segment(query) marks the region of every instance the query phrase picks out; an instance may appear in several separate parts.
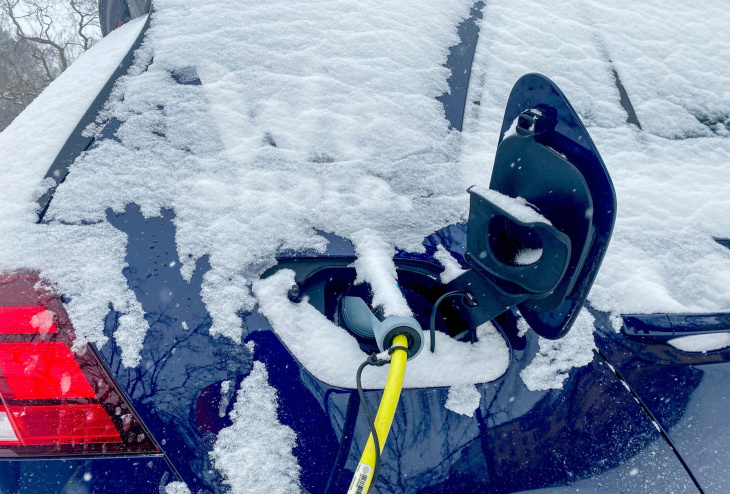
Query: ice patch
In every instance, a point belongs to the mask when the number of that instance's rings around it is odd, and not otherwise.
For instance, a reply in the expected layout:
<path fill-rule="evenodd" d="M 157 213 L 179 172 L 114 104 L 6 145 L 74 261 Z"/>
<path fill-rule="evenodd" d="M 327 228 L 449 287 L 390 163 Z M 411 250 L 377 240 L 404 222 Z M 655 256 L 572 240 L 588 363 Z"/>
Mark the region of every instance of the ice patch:
<path fill-rule="evenodd" d="M 570 369 L 587 365 L 593 360 L 595 347 L 594 336 L 594 318 L 586 309 L 582 309 L 576 320 L 574 325 L 565 337 L 557 340 L 550 340 L 539 337 L 539 351 L 525 369 L 521 371 L 520 376 L 529 390 L 534 391 L 545 390 L 554 388 L 561 389 Z"/>
<path fill-rule="evenodd" d="M 434 256 L 444 268 L 444 270 L 440 275 L 440 279 L 443 284 L 447 284 L 454 280 L 467 271 L 461 267 L 460 263 L 441 245 L 438 246 Z"/>
<path fill-rule="evenodd" d="M 466 416 L 473 417 L 474 413 L 478 408 L 481 399 L 481 395 L 474 384 L 458 384 L 450 387 L 445 407 L 454 412 Z"/>
<path fill-rule="evenodd" d="M 279 423 L 277 414 L 278 402 L 276 390 L 268 384 L 268 375 L 265 365 L 255 360 L 251 373 L 244 379 L 238 392 L 234 408 L 230 414 L 233 425 L 221 430 L 210 455 L 216 468 L 223 477 L 232 494 L 271 494 L 297 493 L 301 491 L 299 484 L 300 468 L 292 452 L 296 444 L 296 435 L 290 428 Z"/>
<path fill-rule="evenodd" d="M 266 279 L 255 281 L 253 288 L 260 305 L 259 309 L 297 360 L 318 379 L 332 386 L 354 388 L 357 368 L 367 357 L 353 336 L 330 321 L 305 300 L 297 304 L 290 302 L 286 295 L 294 280 L 294 271 L 284 269 Z M 509 366 L 509 351 L 504 339 L 491 324 L 487 323 L 477 328 L 478 342 L 474 344 L 457 341 L 441 332 L 436 331 L 436 353 L 423 351 L 418 357 L 408 363 L 404 384 L 404 388 L 447 386 L 458 384 L 474 384 L 492 381 L 502 376 Z M 362 377 L 363 387 L 371 389 L 382 389 L 386 381 L 388 367 L 367 368 Z M 423 344 L 429 345 L 429 335 Z"/>

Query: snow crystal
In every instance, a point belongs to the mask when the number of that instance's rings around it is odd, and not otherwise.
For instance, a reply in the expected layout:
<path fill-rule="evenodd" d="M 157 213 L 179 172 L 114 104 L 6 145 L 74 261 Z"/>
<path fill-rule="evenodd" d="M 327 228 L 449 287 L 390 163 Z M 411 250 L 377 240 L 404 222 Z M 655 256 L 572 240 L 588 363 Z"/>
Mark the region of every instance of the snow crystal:
<path fill-rule="evenodd" d="M 594 336 L 594 318 L 586 309 L 582 309 L 569 333 L 564 337 L 558 340 L 550 340 L 539 337 L 539 351 L 528 365 L 520 374 L 528 389 L 535 391 L 556 388 L 561 389 L 564 381 L 568 376 L 568 372 L 574 367 L 585 366 L 593 360 L 595 347 Z"/>
<path fill-rule="evenodd" d="M 292 452 L 296 444 L 296 435 L 290 428 L 279 423 L 277 414 L 278 402 L 276 390 L 268 384 L 268 375 L 265 365 L 255 360 L 251 373 L 244 379 L 238 392 L 236 402 L 230 414 L 233 425 L 221 430 L 210 455 L 216 468 L 224 478 L 224 483 L 230 487 L 230 492 L 234 494 L 242 493 L 249 494 L 262 493 L 269 494 L 300 493 L 299 480 L 300 468 Z"/>
<path fill-rule="evenodd" d="M 466 272 L 455 258 L 442 245 L 438 245 L 437 249 L 434 256 L 444 268 L 444 270 L 440 275 L 441 282 L 447 284 Z"/>
<path fill-rule="evenodd" d="M 445 406 L 448 409 L 456 413 L 472 417 L 479 406 L 481 395 L 474 384 L 457 384 L 449 388 L 447 400 Z"/>
<path fill-rule="evenodd" d="M 283 269 L 266 279 L 255 281 L 253 288 L 260 305 L 259 309 L 297 360 L 318 379 L 333 386 L 354 388 L 357 368 L 368 356 L 362 352 L 355 338 L 346 331 L 335 325 L 305 300 L 298 304 L 289 301 L 287 294 L 294 281 L 294 271 Z M 460 342 L 441 332 L 436 331 L 436 352 L 423 351 L 418 357 L 409 362 L 404 382 L 404 388 L 447 386 L 461 383 L 472 384 L 492 381 L 502 376 L 509 366 L 509 350 L 503 338 L 491 324 L 487 323 L 477 328 L 478 343 Z M 363 374 L 363 387 L 380 390 L 386 382 L 388 367 L 370 368 Z M 430 336 L 426 332 L 424 344 L 429 345 Z"/>

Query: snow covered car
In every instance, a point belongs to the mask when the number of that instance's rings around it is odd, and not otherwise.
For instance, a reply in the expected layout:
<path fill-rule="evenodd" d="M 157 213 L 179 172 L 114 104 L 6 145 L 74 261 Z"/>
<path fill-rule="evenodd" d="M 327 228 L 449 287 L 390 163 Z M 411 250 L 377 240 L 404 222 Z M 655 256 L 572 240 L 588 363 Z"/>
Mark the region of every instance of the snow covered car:
<path fill-rule="evenodd" d="M 263 492 L 475 492 L 728 492 L 730 339 L 729 117 L 727 95 L 693 89 L 695 78 L 726 84 L 729 64 L 711 64 L 713 52 L 727 53 L 728 41 L 698 42 L 730 16 L 722 6 L 682 7 L 710 24 L 678 26 L 683 42 L 667 42 L 665 5 L 654 1 L 640 7 L 489 4 L 481 2 L 214 2 L 158 0 L 153 13 L 132 19 L 127 2 L 100 2 L 108 35 L 71 66 L 0 135 L 0 492 Z M 693 56 L 703 70 L 673 64 L 674 80 L 658 60 L 665 49 Z M 393 415 L 366 417 L 379 403 Z M 648 67 L 635 63 L 645 52 L 656 58 Z M 658 78 L 643 82 L 641 69 Z"/>

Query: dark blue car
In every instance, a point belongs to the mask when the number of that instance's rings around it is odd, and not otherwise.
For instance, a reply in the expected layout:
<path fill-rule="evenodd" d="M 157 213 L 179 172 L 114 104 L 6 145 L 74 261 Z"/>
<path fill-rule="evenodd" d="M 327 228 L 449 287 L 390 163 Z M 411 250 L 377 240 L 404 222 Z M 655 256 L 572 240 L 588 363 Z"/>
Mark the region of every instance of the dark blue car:
<path fill-rule="evenodd" d="M 205 277 L 214 270 L 210 256 L 179 252 L 178 212 L 166 207 L 154 216 L 132 201 L 110 207 L 100 221 L 79 221 L 83 228 L 106 223 L 126 236 L 123 276 L 148 325 L 131 366 L 127 340 L 120 340 L 128 310 L 109 303 L 99 341 L 77 339 L 71 295 L 48 281 L 41 268 L 24 267 L 0 273 L 0 493 L 183 493 L 254 492 L 363 493 L 371 480 L 359 482 L 361 456 L 374 426 L 366 415 L 379 407 L 391 358 L 407 353 L 406 379 L 390 428 L 379 441 L 382 448 L 370 493 L 636 493 L 730 492 L 729 349 L 690 353 L 667 343 L 675 337 L 730 332 L 729 313 L 610 314 L 593 307 L 587 299 L 612 236 L 618 202 L 609 173 L 583 124 L 557 84 L 540 74 L 527 74 L 516 81 L 505 107 L 491 180 L 462 193 L 469 204 L 469 216 L 425 236 L 419 252 L 394 248 L 392 262 L 396 291 L 411 312 L 405 316 L 383 308 L 379 274 L 363 281 L 359 267 L 364 251 L 350 239 L 322 230 L 316 232 L 327 244 L 320 250 L 282 244 L 275 259 L 262 259 L 252 274 L 256 303 L 238 314 L 244 326 L 239 342 L 213 331 Z M 125 73 L 143 74 L 144 37 L 155 25 L 155 14 L 128 22 L 150 5 L 101 1 L 106 42 L 116 35 L 120 43 L 108 75 L 63 143 L 46 176 L 46 190 L 37 200 L 38 224 L 64 223 L 52 215 L 56 188 L 74 176 L 73 162 L 128 136 L 119 117 L 99 112 Z M 453 136 L 461 131 L 483 3 L 478 1 L 458 27 L 459 42 L 448 51 L 449 91 L 438 97 Z M 196 87 L 203 84 L 195 66 L 170 73 L 164 84 Z M 350 344 L 347 365 L 340 366 L 322 336 Z M 587 338 L 588 354 L 575 355 L 558 347 L 570 338 Z M 370 366 L 361 368 L 364 389 L 357 389 L 354 369 L 373 355 Z M 337 156 L 314 154 L 309 161 L 327 167 Z M 162 140 L 173 131 L 160 124 L 153 132 Z M 130 119 L 168 110 L 149 107 Z M 276 135 L 264 135 L 265 145 L 276 149 Z M 464 353 L 448 361 L 452 347 Z M 300 333 L 279 330 L 288 324 Z"/>

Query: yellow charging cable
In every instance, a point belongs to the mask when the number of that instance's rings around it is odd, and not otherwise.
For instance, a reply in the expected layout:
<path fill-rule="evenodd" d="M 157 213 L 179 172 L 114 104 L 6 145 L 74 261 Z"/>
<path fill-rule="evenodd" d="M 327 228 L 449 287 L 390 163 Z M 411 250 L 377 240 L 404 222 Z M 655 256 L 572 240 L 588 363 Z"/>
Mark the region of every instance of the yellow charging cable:
<path fill-rule="evenodd" d="M 396 335 L 392 342 L 392 353 L 389 372 L 383 394 L 374 423 L 380 449 L 379 454 L 383 451 L 392 423 L 399 400 L 402 388 L 408 356 L 407 350 L 409 341 L 405 335 Z M 371 433 L 368 440 L 354 475 L 347 494 L 361 494 L 369 492 L 375 471 L 376 463 L 376 449 L 374 439 Z"/>

